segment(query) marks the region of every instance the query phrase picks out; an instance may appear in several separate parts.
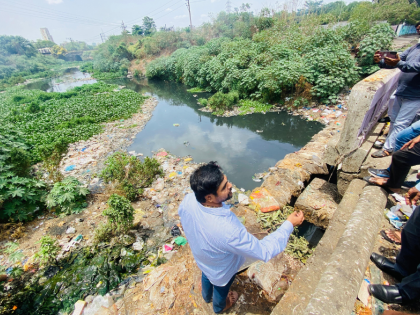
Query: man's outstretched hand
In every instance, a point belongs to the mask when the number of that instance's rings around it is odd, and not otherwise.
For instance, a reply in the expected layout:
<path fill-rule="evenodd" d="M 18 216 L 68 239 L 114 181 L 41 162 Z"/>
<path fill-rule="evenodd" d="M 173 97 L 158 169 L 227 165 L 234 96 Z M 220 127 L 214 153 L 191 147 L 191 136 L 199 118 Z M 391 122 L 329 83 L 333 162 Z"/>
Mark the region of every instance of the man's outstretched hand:
<path fill-rule="evenodd" d="M 296 211 L 294 212 L 288 216 L 287 220 L 291 222 L 292 223 L 294 227 L 299 226 L 303 223 L 304 219 L 304 216 L 302 211 L 296 212 Z"/>
<path fill-rule="evenodd" d="M 415 188 L 417 187 L 413 187 L 409 189 L 409 190 L 405 195 L 406 204 L 409 205 L 416 205 L 417 202 L 420 198 L 420 191 Z"/>
<path fill-rule="evenodd" d="M 381 55 L 379 54 L 379 50 L 375 52 L 374 57 L 374 63 L 379 63 L 381 60 Z"/>

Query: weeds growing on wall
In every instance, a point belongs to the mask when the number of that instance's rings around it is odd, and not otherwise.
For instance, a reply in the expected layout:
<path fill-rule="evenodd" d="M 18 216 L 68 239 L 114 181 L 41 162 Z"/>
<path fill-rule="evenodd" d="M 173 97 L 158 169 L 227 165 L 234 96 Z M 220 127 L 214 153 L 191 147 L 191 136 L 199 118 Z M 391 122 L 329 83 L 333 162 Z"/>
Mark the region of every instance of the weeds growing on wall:
<path fill-rule="evenodd" d="M 304 263 L 306 263 L 307 259 L 312 255 L 313 251 L 309 246 L 309 242 L 303 237 L 298 237 L 298 230 L 296 226 L 293 233 L 290 236 L 285 252 L 295 258 L 300 260 Z M 262 228 L 266 229 L 271 233 L 273 232 L 285 222 L 290 214 L 294 212 L 294 208 L 289 206 L 285 206 L 282 210 L 266 213 L 258 212 L 258 216 L 257 221 L 261 224 Z"/>

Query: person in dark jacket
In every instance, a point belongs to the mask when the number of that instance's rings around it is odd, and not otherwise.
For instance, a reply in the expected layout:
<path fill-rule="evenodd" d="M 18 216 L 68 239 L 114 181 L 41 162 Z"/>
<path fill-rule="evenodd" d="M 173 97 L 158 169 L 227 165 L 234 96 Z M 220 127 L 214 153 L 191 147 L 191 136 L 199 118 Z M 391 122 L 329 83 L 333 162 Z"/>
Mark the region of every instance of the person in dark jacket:
<path fill-rule="evenodd" d="M 420 205 L 416 208 L 402 231 L 402 241 L 400 253 L 398 255 L 395 263 L 376 253 L 372 253 L 371 258 L 372 262 L 380 269 L 384 272 L 392 276 L 400 282 L 395 285 L 391 285 L 373 284 L 369 285 L 368 289 L 371 295 L 384 302 L 390 304 L 405 304 L 420 298 Z M 420 192 L 406 196 L 406 203 L 410 205 L 414 204 L 420 197 Z"/>
<path fill-rule="evenodd" d="M 420 42 L 403 52 L 394 59 L 386 57 L 382 60 L 379 54 L 374 54 L 374 60 L 382 68 L 392 69 L 399 68 L 402 72 L 400 75 L 393 105 L 388 108 L 388 113 L 391 123 L 390 130 L 382 150 L 373 153 L 371 157 L 384 157 L 392 154 L 395 146 L 395 140 L 398 133 L 410 126 L 420 109 Z M 420 34 L 420 21 L 416 25 L 417 33 Z"/>

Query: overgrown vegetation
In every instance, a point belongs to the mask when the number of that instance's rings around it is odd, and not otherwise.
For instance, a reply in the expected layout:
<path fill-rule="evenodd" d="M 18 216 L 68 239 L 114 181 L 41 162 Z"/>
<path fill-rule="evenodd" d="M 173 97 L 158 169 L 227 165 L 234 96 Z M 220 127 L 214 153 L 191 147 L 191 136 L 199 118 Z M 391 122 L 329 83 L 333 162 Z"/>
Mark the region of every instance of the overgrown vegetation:
<path fill-rule="evenodd" d="M 312 255 L 313 251 L 309 246 L 309 242 L 303 237 L 298 237 L 298 230 L 296 226 L 293 232 L 290 236 L 285 252 L 293 257 L 298 259 L 305 263 L 306 263 L 307 259 Z M 262 228 L 267 229 L 268 232 L 273 232 L 279 227 L 286 221 L 288 216 L 294 211 L 294 207 L 286 206 L 281 210 L 275 211 L 267 213 L 258 212 L 258 216 L 257 221 L 261 224 Z"/>
<path fill-rule="evenodd" d="M 30 171 L 31 165 L 41 161 L 51 180 L 57 182 L 62 180 L 62 174 L 57 170 L 62 157 L 67 151 L 68 144 L 81 140 L 85 140 L 102 131 L 100 123 L 128 117 L 140 110 L 145 98 L 136 92 L 129 90 L 114 91 L 117 86 L 103 83 L 98 83 L 91 85 L 85 85 L 63 93 L 48 93 L 38 90 L 26 90 L 21 87 L 10 88 L 4 93 L 0 94 L 0 220 L 24 221 L 30 220 L 36 212 L 46 208 L 45 200 L 47 193 L 47 185 L 31 176 Z M 66 188 L 59 184 L 49 196 L 49 205 L 64 213 L 72 213 L 80 211 L 80 195 L 87 193 L 83 189 L 74 187 L 64 195 L 58 196 L 76 182 L 72 181 L 64 184 Z M 70 194 L 74 194 L 74 199 L 70 198 Z"/>
<path fill-rule="evenodd" d="M 40 248 L 38 252 L 34 255 L 35 260 L 39 262 L 42 266 L 49 265 L 54 265 L 56 262 L 56 257 L 60 250 L 61 249 L 58 244 L 57 240 L 48 235 L 44 235 L 37 243 L 41 244 L 40 245 Z"/>
<path fill-rule="evenodd" d="M 87 207 L 86 197 L 89 193 L 88 189 L 82 186 L 82 184 L 75 178 L 70 176 L 59 182 L 55 183 L 53 187 L 49 193 L 46 198 L 46 204 L 49 209 L 54 209 L 57 214 L 62 213 L 67 215 L 80 213 L 83 209 Z"/>
<path fill-rule="evenodd" d="M 121 195 L 125 196 L 129 200 L 133 200 L 143 193 L 143 189 L 149 186 L 157 176 L 163 176 L 163 172 L 157 160 L 153 158 L 146 157 L 143 162 L 137 158 L 128 154 L 125 152 L 117 152 L 107 158 L 106 163 L 105 161 L 106 166 L 103 170 L 100 176 L 105 182 L 112 183 Z"/>

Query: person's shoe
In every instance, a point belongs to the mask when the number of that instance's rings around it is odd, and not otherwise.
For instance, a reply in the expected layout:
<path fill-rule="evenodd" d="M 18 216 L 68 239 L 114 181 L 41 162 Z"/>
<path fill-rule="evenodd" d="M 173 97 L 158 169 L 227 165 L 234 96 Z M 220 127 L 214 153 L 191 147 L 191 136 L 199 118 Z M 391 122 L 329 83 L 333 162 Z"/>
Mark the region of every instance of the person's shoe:
<path fill-rule="evenodd" d="M 368 290 L 371 295 L 380 300 L 388 304 L 401 304 L 403 303 L 403 299 L 401 295 L 397 286 L 378 285 L 372 284 L 368 286 Z"/>
<path fill-rule="evenodd" d="M 368 168 L 368 173 L 373 176 L 375 177 L 386 178 L 390 178 L 390 172 L 386 169 L 380 169 Z"/>
<path fill-rule="evenodd" d="M 381 117 L 378 121 L 378 123 L 386 123 L 391 121 L 389 116 L 386 117 L 382 118 Z"/>
<path fill-rule="evenodd" d="M 376 253 L 372 253 L 370 257 L 371 261 L 381 270 L 386 273 L 395 278 L 395 279 L 400 281 L 403 277 L 399 272 L 395 270 L 395 264 L 393 263 L 388 259 L 383 256 Z"/>

